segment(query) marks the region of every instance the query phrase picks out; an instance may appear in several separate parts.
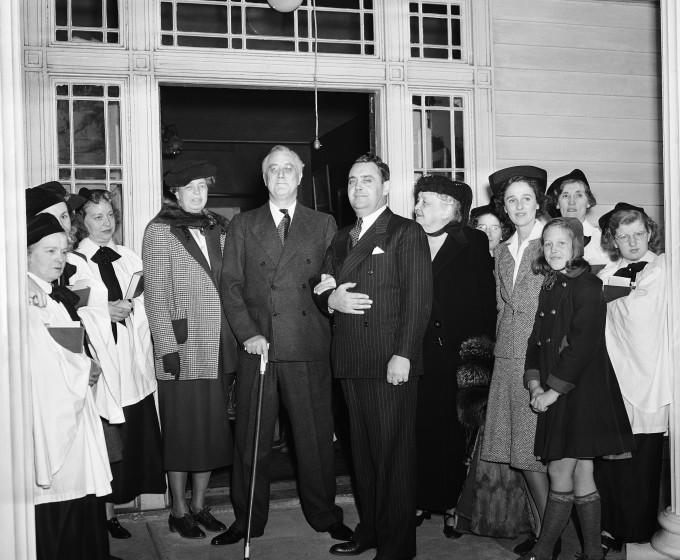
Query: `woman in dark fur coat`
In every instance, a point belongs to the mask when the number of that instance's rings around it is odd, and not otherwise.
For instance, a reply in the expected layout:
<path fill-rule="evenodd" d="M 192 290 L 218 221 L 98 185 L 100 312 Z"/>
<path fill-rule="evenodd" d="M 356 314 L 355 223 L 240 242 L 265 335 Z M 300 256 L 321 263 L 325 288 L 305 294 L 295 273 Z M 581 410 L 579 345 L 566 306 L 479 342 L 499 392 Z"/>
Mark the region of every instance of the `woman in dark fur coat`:
<path fill-rule="evenodd" d="M 229 378 L 236 369 L 236 343 L 227 323 L 221 304 L 219 290 L 227 222 L 223 217 L 205 209 L 208 187 L 214 180 L 215 166 L 202 161 L 178 161 L 164 179 L 178 203 L 168 200 L 146 229 L 143 242 L 143 258 L 145 285 L 145 305 L 153 340 L 163 442 L 163 460 L 172 496 L 172 509 L 169 519 L 169 528 L 186 538 L 202 538 L 206 535 L 197 525 L 214 532 L 224 531 L 226 526 L 213 517 L 203 501 L 212 469 L 231 464 L 232 442 L 226 409 Z M 192 497 L 190 505 L 185 502 L 186 479 L 190 471 L 192 479 Z"/>
<path fill-rule="evenodd" d="M 457 418 L 455 405 L 457 388 L 455 371 L 460 359 L 459 354 L 462 341 L 474 336 L 493 334 L 496 313 L 492 261 L 488 251 L 488 241 L 484 234 L 467 226 L 472 194 L 469 185 L 440 176 L 423 176 L 416 184 L 416 220 L 427 233 L 432 260 L 434 289 L 432 311 L 423 341 L 424 375 L 419 384 L 416 426 L 418 480 L 416 517 L 418 524 L 432 512 L 444 514 L 444 534 L 450 538 L 460 535 L 454 529 L 455 506 L 466 475 L 466 447 L 465 434 Z"/>

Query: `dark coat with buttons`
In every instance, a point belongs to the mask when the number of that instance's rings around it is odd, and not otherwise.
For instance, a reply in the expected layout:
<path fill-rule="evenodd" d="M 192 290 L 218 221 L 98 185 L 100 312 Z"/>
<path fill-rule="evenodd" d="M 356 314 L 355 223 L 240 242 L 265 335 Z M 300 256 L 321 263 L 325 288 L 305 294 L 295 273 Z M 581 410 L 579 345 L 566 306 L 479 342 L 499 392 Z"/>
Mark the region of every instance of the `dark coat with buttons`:
<path fill-rule="evenodd" d="M 224 252 L 224 267 L 222 271 L 222 298 L 228 321 L 240 345 L 255 335 L 263 335 L 269 343 L 269 360 L 306 362 L 315 361 L 329 361 L 330 331 L 328 320 L 317 307 L 312 298 L 312 289 L 319 276 L 325 252 L 337 229 L 333 216 L 306 208 L 297 202 L 285 246 L 281 243 L 268 203 L 254 210 L 237 214 L 231 222 Z"/>
<path fill-rule="evenodd" d="M 553 389 L 561 394 L 546 412 L 538 415 L 534 453 L 545 462 L 565 458 L 590 458 L 623 453 L 632 449 L 632 435 L 618 384 L 607 354 L 604 331 L 606 312 L 606 305 L 602 296 L 602 282 L 590 272 L 583 272 L 573 279 L 559 273 L 552 288 L 542 287 L 533 330 L 528 343 L 525 367 L 525 383 L 537 378 L 545 390 Z"/>

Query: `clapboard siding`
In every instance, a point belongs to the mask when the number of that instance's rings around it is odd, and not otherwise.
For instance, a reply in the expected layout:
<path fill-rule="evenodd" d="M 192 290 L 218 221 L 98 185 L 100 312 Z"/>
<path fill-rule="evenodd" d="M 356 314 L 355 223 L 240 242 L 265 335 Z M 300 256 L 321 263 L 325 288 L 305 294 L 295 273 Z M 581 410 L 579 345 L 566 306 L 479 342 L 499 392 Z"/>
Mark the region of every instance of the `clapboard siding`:
<path fill-rule="evenodd" d="M 596 0 L 494 0 L 492 4 L 496 164 L 498 168 L 519 164 L 534 164 L 547 168 L 550 180 L 578 167 L 586 173 L 599 202 L 592 215 L 599 215 L 621 200 L 645 206 L 654 216 L 661 217 L 663 199 L 660 91 L 659 16 L 658 6 L 653 3 L 631 3 Z"/>

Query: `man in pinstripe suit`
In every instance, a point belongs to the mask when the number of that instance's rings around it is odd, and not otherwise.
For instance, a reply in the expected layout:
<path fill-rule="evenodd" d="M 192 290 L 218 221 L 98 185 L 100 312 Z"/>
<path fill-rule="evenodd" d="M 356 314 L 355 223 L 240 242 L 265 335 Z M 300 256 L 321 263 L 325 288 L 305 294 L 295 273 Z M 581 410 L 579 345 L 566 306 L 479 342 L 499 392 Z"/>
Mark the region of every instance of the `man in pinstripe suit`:
<path fill-rule="evenodd" d="M 418 378 L 422 373 L 421 346 L 431 307 L 432 285 L 430 253 L 424 232 L 415 222 L 393 214 L 386 205 L 389 188 L 389 168 L 377 156 L 365 155 L 356 160 L 349 173 L 348 197 L 357 217 L 357 223 L 338 232 L 326 253 L 322 281 L 315 289 L 317 304 L 333 313 L 332 361 L 335 375 L 340 380 L 348 406 L 358 506 L 360 520 L 352 540 L 334 545 L 329 552 L 338 555 L 357 555 L 370 548 L 377 548 L 377 560 L 409 560 L 416 555 L 415 508 L 415 416 Z"/>

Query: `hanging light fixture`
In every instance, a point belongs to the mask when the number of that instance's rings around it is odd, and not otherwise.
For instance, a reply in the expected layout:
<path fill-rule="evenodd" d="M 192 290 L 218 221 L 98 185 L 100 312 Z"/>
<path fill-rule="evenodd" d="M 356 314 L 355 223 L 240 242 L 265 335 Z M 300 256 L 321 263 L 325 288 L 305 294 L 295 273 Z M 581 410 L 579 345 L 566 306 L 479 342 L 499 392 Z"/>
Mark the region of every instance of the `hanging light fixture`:
<path fill-rule="evenodd" d="M 301 5 L 303 0 L 267 0 L 269 5 L 275 10 L 284 13 L 292 12 L 297 9 Z"/>
<path fill-rule="evenodd" d="M 315 137 L 313 143 L 313 148 L 318 151 L 322 146 L 322 145 L 319 139 L 319 127 L 318 104 L 318 36 L 316 6 L 316 0 L 312 0 L 313 29 L 314 51 L 314 72 L 313 76 L 314 94 L 315 131 Z"/>

